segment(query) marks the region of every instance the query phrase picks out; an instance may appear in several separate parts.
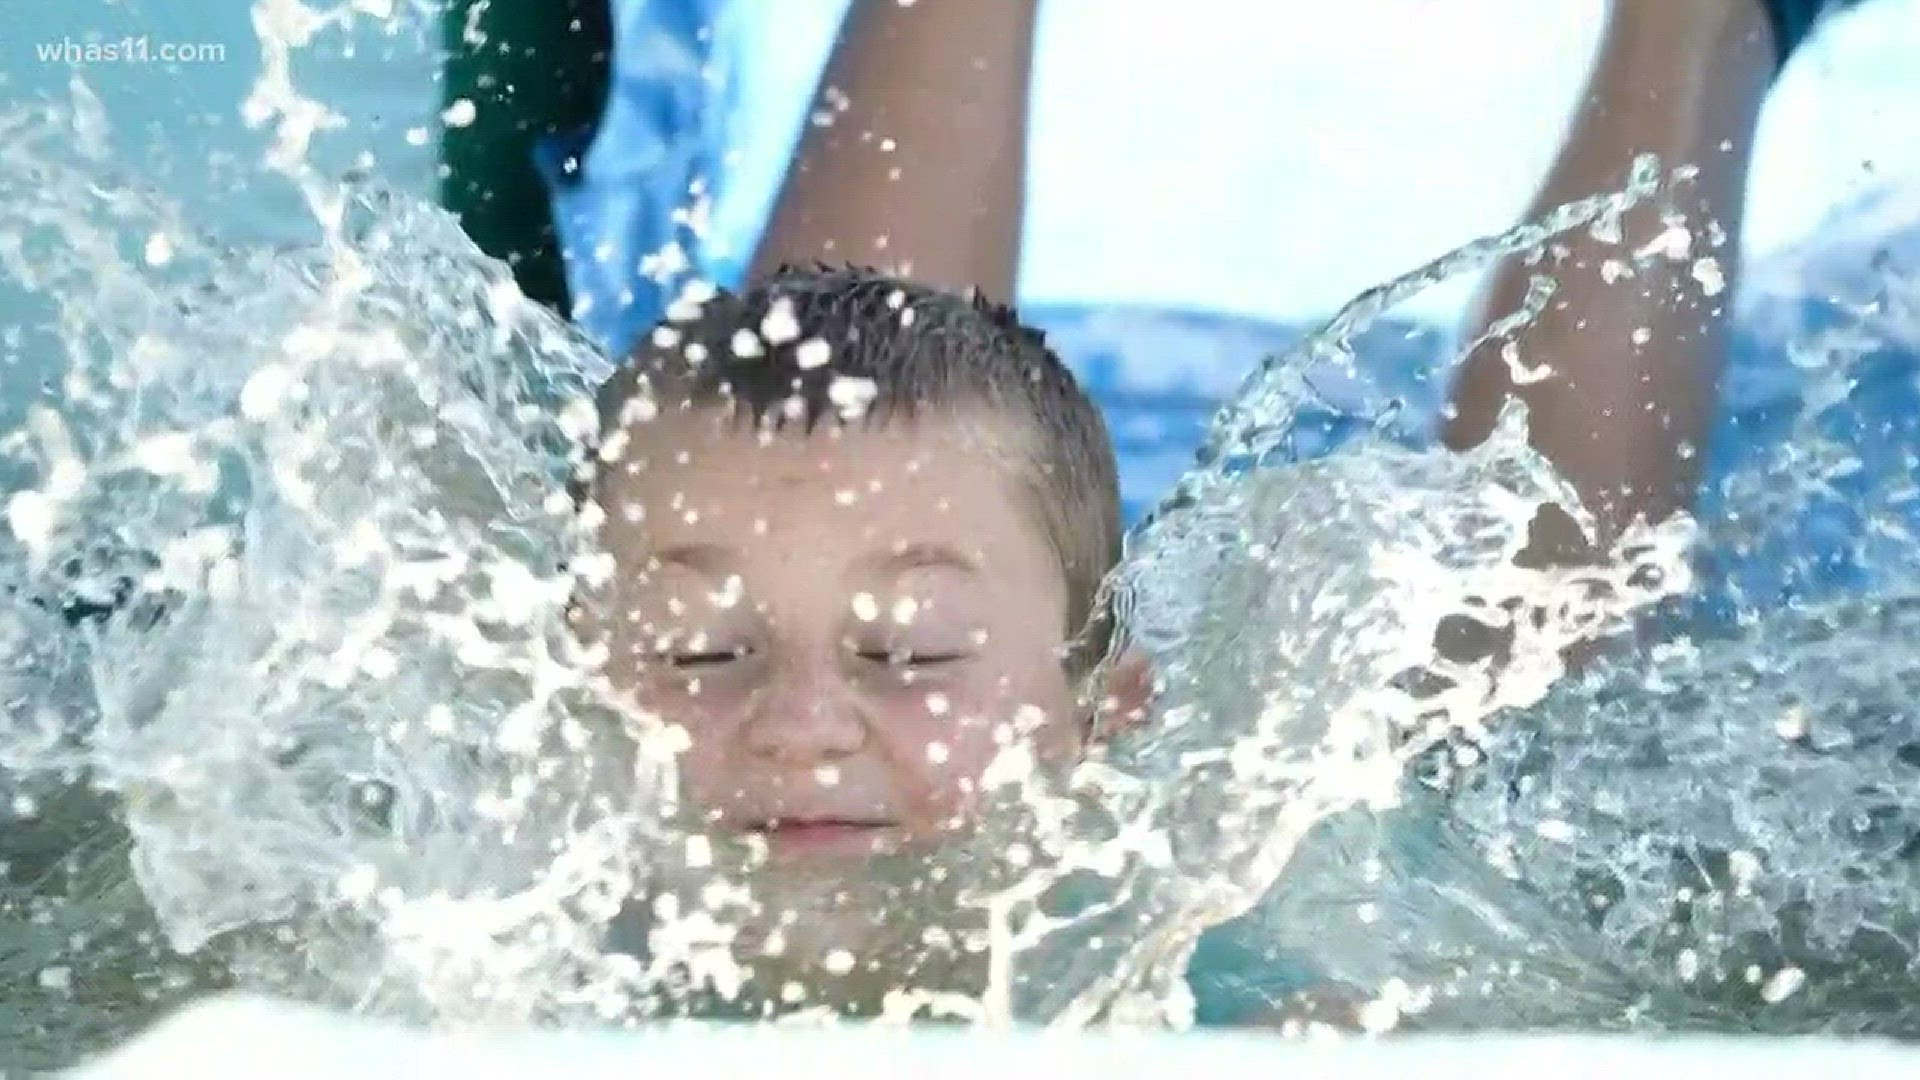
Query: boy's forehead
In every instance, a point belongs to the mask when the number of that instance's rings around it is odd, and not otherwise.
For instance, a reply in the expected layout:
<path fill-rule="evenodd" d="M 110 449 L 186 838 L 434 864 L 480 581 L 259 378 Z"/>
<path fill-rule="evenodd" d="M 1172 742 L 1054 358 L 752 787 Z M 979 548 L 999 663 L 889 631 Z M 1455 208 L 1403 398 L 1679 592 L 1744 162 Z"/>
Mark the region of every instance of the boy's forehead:
<path fill-rule="evenodd" d="M 1019 474 L 1026 457 L 1017 435 L 991 418 L 929 417 L 762 432 L 713 412 L 659 418 L 630 427 L 620 459 L 604 464 L 598 489 L 609 523 L 652 550 L 698 543 L 743 545 L 768 540 L 925 552 L 944 548 L 981 563 L 996 549 L 1035 539 L 1020 505 Z"/>

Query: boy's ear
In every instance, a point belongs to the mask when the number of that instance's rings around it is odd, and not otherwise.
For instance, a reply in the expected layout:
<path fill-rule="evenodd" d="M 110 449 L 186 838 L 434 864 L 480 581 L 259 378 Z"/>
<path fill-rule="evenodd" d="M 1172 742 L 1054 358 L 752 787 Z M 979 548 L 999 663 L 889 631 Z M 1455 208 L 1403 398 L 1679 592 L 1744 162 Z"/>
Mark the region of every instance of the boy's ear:
<path fill-rule="evenodd" d="M 1146 720 L 1154 697 L 1156 677 L 1150 659 L 1137 648 L 1128 648 L 1109 665 L 1103 682 L 1101 698 L 1095 704 L 1092 726 L 1092 738 L 1097 741 L 1128 731 Z"/>

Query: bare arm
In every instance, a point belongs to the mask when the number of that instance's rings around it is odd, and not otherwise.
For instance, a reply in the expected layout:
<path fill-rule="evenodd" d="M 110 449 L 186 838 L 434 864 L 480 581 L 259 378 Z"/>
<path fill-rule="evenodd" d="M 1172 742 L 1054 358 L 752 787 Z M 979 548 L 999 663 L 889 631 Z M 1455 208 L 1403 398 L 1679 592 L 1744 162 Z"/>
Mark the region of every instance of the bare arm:
<path fill-rule="evenodd" d="M 1516 387 L 1499 337 L 1482 345 L 1469 357 L 1457 387 L 1446 441 L 1459 448 L 1485 440 L 1505 399 L 1517 394 L 1529 407 L 1531 441 L 1572 483 L 1598 522 L 1604 544 L 1641 516 L 1655 522 L 1689 505 L 1723 356 L 1751 145 L 1761 104 L 1776 68 L 1775 47 L 1761 0 L 1614 0 L 1602 47 L 1578 114 L 1530 215 L 1586 195 L 1623 188 L 1635 155 L 1656 153 L 1664 170 L 1697 165 L 1698 178 L 1680 187 L 1668 209 L 1685 215 L 1691 250 L 1683 257 L 1635 257 L 1669 229 L 1659 205 L 1645 205 L 1626 215 L 1618 244 L 1576 231 L 1535 267 L 1513 260 L 1496 273 L 1473 336 L 1483 333 L 1487 322 L 1521 308 L 1533 275 L 1550 274 L 1559 285 L 1543 314 L 1512 336 L 1521 366 L 1551 365 L 1553 376 Z M 1556 547 L 1573 541 L 1560 534 L 1545 538 Z"/>
<path fill-rule="evenodd" d="M 756 278 L 784 263 L 820 259 L 882 266 L 924 283 L 956 289 L 976 285 L 995 301 L 1011 301 L 1018 260 L 1025 159 L 1026 120 L 1035 0 L 856 0 L 827 68 L 812 113 L 833 118 L 829 124 L 809 121 L 752 266 Z"/>

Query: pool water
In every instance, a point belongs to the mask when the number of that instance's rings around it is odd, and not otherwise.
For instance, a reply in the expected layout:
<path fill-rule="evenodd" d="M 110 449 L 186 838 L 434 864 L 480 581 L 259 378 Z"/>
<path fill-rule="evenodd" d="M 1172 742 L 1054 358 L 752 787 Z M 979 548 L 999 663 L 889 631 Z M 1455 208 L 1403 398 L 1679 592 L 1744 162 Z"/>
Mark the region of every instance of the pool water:
<path fill-rule="evenodd" d="M 600 553 L 565 485 L 581 464 L 584 397 L 611 364 L 433 209 L 432 11 L 368 0 L 319 12 L 289 0 L 259 0 L 250 22 L 102 4 L 100 22 L 229 45 L 227 60 L 189 70 L 9 70 L 0 142 L 0 302 L 7 534 L 0 538 L 0 760 L 8 813 L 0 891 L 0 970 L 20 989 L 0 1011 L 0 1047 L 22 1065 L 71 1059 L 199 992 L 233 983 L 383 1015 L 442 1021 L 641 1023 L 691 980 L 721 986 L 741 972 L 724 932 L 751 898 L 722 888 L 658 917 L 670 944 L 642 958 L 607 944 L 628 900 L 663 888 L 696 849 L 672 819 L 673 729 L 611 695 L 565 618 Z M 951 913 L 988 942 L 984 991 L 906 986 L 905 1007 L 981 1022 L 1187 1024 L 1255 1010 L 1308 980 L 1352 997 L 1366 1026 L 1911 1033 L 1916 948 L 1913 669 L 1913 276 L 1899 186 L 1802 249 L 1777 255 L 1747 305 L 1708 497 L 1699 516 L 1635 534 L 1599 566 L 1516 569 L 1534 508 L 1571 498 L 1512 415 L 1485 448 L 1456 456 L 1427 445 L 1449 346 L 1420 305 L 1480 274 L 1496 252 L 1461 252 L 1411 272 L 1325 329 L 1267 318 L 1035 304 L 1115 419 L 1140 528 L 1112 584 L 1164 683 L 1152 723 L 1065 778 L 1006 762 L 989 827 L 954 863 L 990 884 Z M 1649 643 L 1569 673 L 1565 651 L 1638 624 Z M 1490 632 L 1500 647 L 1463 657 L 1435 644 L 1464 623 Z"/>

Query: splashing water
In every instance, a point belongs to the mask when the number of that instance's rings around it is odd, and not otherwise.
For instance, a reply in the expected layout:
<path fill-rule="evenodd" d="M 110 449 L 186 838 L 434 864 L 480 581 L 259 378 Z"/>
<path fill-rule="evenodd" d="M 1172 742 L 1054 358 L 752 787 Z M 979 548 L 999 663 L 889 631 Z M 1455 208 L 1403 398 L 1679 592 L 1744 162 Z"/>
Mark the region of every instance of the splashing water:
<path fill-rule="evenodd" d="M 1457 736 L 1474 736 L 1497 711 L 1533 703 L 1560 677 L 1568 648 L 1624 629 L 1629 614 L 1686 589 L 1690 525 L 1680 520 L 1623 537 L 1609 565 L 1572 571 L 1528 571 L 1514 566 L 1539 508 L 1552 504 L 1582 519 L 1577 500 L 1545 462 L 1526 448 L 1523 414 L 1512 410 L 1485 447 L 1465 455 L 1402 450 L 1381 439 L 1308 466 L 1262 468 L 1286 444 L 1294 419 L 1316 402 L 1311 375 L 1332 370 L 1357 380 L 1350 340 L 1366 323 L 1423 288 L 1627 209 L 1658 189 L 1658 164 L 1641 160 L 1627 191 L 1566 206 L 1543 221 L 1470 246 L 1359 298 L 1316 335 L 1263 367 L 1217 420 L 1206 452 L 1144 531 L 1115 577 L 1129 631 L 1153 655 L 1166 687 L 1158 721 L 1114 757 L 1082 770 L 1080 781 L 1106 800 L 1120 841 L 1074 847 L 1056 875 L 1120 862 L 1120 897 L 1072 920 L 1057 920 L 1032 910 L 1055 884 L 1054 875 L 1032 874 L 1011 898 L 1025 910 L 1014 945 L 1042 957 L 1019 1013 L 1073 1025 L 1111 1008 L 1181 1020 L 1181 977 L 1200 931 L 1248 912 L 1268 894 L 1308 836 L 1342 811 L 1394 806 L 1407 766 Z M 1451 658 L 1435 645 L 1465 625 L 1503 637 L 1501 650 Z M 1391 402 L 1371 403 L 1377 428 L 1392 420 Z M 1546 298 L 1502 327 L 1522 327 Z"/>
<path fill-rule="evenodd" d="M 504 269 L 479 257 L 447 216 L 368 191 L 345 199 L 327 253 L 221 252 L 182 229 L 157 200 L 78 169 L 59 151 L 75 119 L 50 113 L 9 118 L 4 167 L 6 273 L 46 315 L 22 355 L 55 371 L 52 392 L 32 401 L 5 447 L 23 478 L 7 495 L 6 755 L 15 821 L 8 829 L 17 912 L 31 922 L 63 860 L 56 820 L 37 825 L 39 793 L 55 781 L 109 797 L 127 834 L 123 844 L 133 880 L 100 897 L 85 880 L 70 885 L 75 923 L 112 926 L 132 882 L 158 919 L 140 945 L 189 953 L 240 931 L 233 966 L 352 998 L 434 999 L 437 974 L 399 966 L 462 933 L 487 939 L 493 964 L 552 964 L 564 949 L 533 924 L 552 913 L 510 893 L 564 877 L 579 846 L 606 845 L 597 880 L 544 885 L 581 904 L 592 887 L 632 891 L 631 841 L 611 842 L 626 812 L 587 790 L 595 733 L 579 700 L 592 698 L 559 617 L 578 520 L 564 492 L 587 390 L 608 371 L 600 355 L 518 293 Z M 435 939 L 380 945 L 426 921 L 407 906 L 464 897 L 467 924 L 432 924 Z M 643 778 L 616 786 L 641 807 L 657 788 Z M 137 240 L 172 237 L 163 268 Z M 515 955 L 515 934 L 542 942 Z"/>
<path fill-rule="evenodd" d="M 614 700 L 566 623 L 569 598 L 605 564 L 567 488 L 596 420 L 586 396 L 610 365 L 473 248 L 448 216 L 385 193 L 331 184 L 306 165 L 306 145 L 330 114 L 292 88 L 290 52 L 345 16 L 269 0 L 254 7 L 268 68 L 245 107 L 251 123 L 275 125 L 267 167 L 302 191 L 325 240 L 303 252 L 227 251 L 114 171 L 109 125 L 82 86 L 72 106 L 0 119 L 0 301 L 24 313 L 6 346 L 5 614 L 0 617 L 0 771 L 11 814 L 0 875 L 0 972 L 37 995 L 0 1011 L 0 1041 L 77 1054 L 193 990 L 233 980 L 353 1006 L 439 1019 L 633 1019 L 651 1014 L 663 979 L 740 980 L 726 920 L 750 906 L 731 885 L 657 917 L 645 960 L 608 946 L 609 928 L 689 842 L 673 828 L 675 731 Z M 1670 620 L 1662 645 L 1601 661 L 1570 680 L 1561 658 L 1689 590 L 1690 522 L 1631 532 L 1603 565 L 1541 571 L 1513 565 L 1541 505 L 1580 514 L 1569 489 L 1527 445 L 1517 411 L 1480 450 L 1456 455 L 1367 440 L 1313 465 L 1272 468 L 1321 370 L 1353 371 L 1353 335 L 1413 292 L 1623 211 L 1659 188 L 1658 167 L 1643 162 L 1627 192 L 1586 201 L 1377 289 L 1255 377 L 1218 423 L 1205 458 L 1142 533 L 1111 582 L 1130 637 L 1153 657 L 1163 683 L 1154 721 L 1064 777 L 1046 775 L 1013 746 L 989 774 L 1001 803 L 962 865 L 992 866 L 965 898 L 984 915 L 989 976 L 981 994 L 902 986 L 899 1011 L 1056 1023 L 1191 1021 L 1183 974 L 1201 932 L 1236 918 L 1265 940 L 1303 945 L 1331 983 L 1357 991 L 1369 1028 L 1419 1013 L 1436 1026 L 1763 1024 L 1894 1030 L 1911 1021 L 1897 988 L 1913 960 L 1911 683 L 1912 578 L 1893 544 L 1873 597 L 1720 622 Z M 1715 546 L 1764 545 L 1767 528 L 1846 469 L 1846 445 L 1822 425 L 1860 356 L 1815 341 L 1790 485 L 1772 461 L 1730 478 L 1708 536 Z M 1029 863 L 995 861 L 1017 828 Z M 742 867 L 702 859 L 722 885 Z"/>

